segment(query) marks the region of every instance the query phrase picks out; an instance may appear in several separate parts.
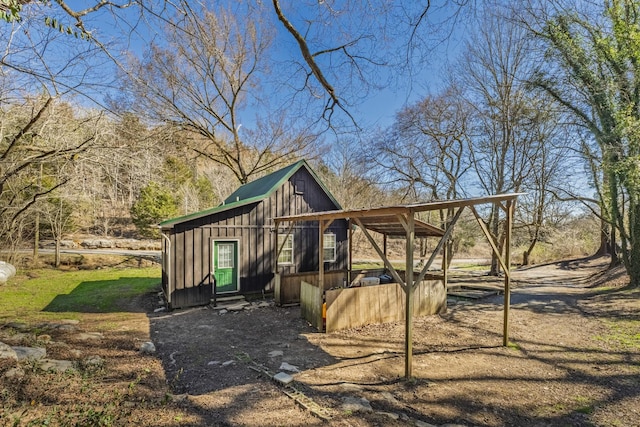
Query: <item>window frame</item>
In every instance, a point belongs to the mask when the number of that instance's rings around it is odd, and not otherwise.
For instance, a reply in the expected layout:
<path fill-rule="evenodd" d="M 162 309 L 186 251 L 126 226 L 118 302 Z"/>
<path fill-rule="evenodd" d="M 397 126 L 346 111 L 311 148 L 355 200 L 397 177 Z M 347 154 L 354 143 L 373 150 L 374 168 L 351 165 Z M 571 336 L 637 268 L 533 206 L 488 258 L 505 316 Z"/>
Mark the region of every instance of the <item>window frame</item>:
<path fill-rule="evenodd" d="M 336 262 L 337 258 L 337 238 L 336 233 L 332 232 L 325 232 L 323 235 L 323 254 L 324 262 Z M 333 244 L 330 246 L 327 245 L 327 239 L 328 235 L 332 237 Z M 326 257 L 326 251 L 331 249 L 333 257 Z"/>
<path fill-rule="evenodd" d="M 293 233 L 286 235 L 282 234 L 278 234 L 278 249 L 282 248 L 278 256 L 278 265 L 293 265 L 295 259 L 294 254 L 295 256 L 294 250 L 295 246 L 294 245 L 294 238 Z M 290 260 L 286 261 L 283 260 L 283 255 L 286 253 L 290 254 Z M 282 244 L 290 239 L 290 245 Z M 281 241 L 282 238 L 284 241 Z"/>

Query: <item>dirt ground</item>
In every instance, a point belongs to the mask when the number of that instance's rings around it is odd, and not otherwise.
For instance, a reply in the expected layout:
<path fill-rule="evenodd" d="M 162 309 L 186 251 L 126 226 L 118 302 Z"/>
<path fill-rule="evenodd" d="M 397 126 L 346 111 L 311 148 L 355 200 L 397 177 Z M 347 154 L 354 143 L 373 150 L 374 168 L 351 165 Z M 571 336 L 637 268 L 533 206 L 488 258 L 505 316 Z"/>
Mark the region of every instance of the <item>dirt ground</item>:
<path fill-rule="evenodd" d="M 0 420 L 8 425 L 42 425 L 47 415 L 53 422 L 48 425 L 237 426 L 291 425 L 370 426 L 418 425 L 513 426 L 640 426 L 640 291 L 625 289 L 626 277 L 619 272 L 598 273 L 607 265 L 608 259 L 570 261 L 516 271 L 513 275 L 509 347 L 502 347 L 503 296 L 494 296 L 471 302 L 450 302 L 447 314 L 414 319 L 413 379 L 404 379 L 403 322 L 375 325 L 329 334 L 317 333 L 300 316 L 300 307 L 282 308 L 256 301 L 250 310 L 225 312 L 210 307 L 154 314 L 155 295 L 135 302 L 144 312 L 134 321 L 114 325 L 98 343 L 75 342 L 71 332 L 39 330 L 47 333 L 58 346 L 50 345 L 52 357 L 72 357 L 71 349 L 105 358 L 101 368 L 80 365 L 78 374 L 43 373 L 34 366 L 18 379 L 7 378 L 8 364 L 0 365 L 3 410 Z M 284 362 L 298 369 L 290 388 L 267 379 L 260 369 L 278 372 Z M 329 420 L 323 420 L 286 395 L 295 389 L 309 399 L 302 402 Z M 139 345 L 150 338 L 158 350 L 150 356 L 139 353 Z M 88 332 L 94 325 L 90 318 L 78 326 Z M 11 338 L 10 326 L 4 325 L 2 342 Z M 479 274 L 472 280 L 487 281 Z"/>

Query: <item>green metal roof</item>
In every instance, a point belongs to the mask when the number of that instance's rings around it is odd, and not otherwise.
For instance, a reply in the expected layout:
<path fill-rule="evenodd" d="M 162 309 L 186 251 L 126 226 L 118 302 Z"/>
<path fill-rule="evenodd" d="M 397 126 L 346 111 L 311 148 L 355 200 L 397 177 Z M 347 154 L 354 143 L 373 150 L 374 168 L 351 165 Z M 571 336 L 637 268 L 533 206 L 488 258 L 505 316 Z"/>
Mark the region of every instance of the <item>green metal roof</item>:
<path fill-rule="evenodd" d="M 251 199 L 257 197 L 264 198 L 279 186 L 304 164 L 304 159 L 291 165 L 265 176 L 241 186 L 225 199 L 224 204 L 227 204 L 243 200 Z"/>
<path fill-rule="evenodd" d="M 342 209 L 340 205 L 316 174 L 309 166 L 305 160 L 301 160 L 295 163 L 249 183 L 242 185 L 237 189 L 220 205 L 216 207 L 163 221 L 158 225 L 163 229 L 168 229 L 177 224 L 235 208 L 257 202 L 267 198 L 303 166 L 307 169 L 338 209 Z"/>

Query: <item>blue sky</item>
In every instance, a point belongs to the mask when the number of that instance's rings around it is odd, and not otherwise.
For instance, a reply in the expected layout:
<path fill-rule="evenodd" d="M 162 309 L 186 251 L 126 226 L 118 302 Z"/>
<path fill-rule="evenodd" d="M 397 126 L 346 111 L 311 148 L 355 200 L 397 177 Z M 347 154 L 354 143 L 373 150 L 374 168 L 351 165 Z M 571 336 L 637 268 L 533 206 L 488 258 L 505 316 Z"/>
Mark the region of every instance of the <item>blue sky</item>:
<path fill-rule="evenodd" d="M 446 7 L 439 7 L 434 4 L 428 17 L 429 21 L 425 22 L 421 28 L 424 34 L 429 30 L 439 28 L 436 34 L 428 34 L 426 43 L 433 45 L 427 55 L 427 61 L 414 65 L 411 76 L 397 76 L 398 69 L 379 68 L 376 72 L 380 74 L 375 78 L 384 81 L 388 79 L 393 82 L 382 89 L 370 89 L 366 97 L 355 105 L 347 107 L 349 111 L 355 117 L 361 127 L 385 127 L 391 124 L 397 111 L 408 102 L 414 102 L 429 92 L 436 90 L 442 84 L 443 70 L 447 63 L 454 60 L 462 44 L 465 26 L 459 25 L 451 28 L 446 20 L 453 11 Z M 142 55 L 151 39 L 160 40 L 152 31 L 161 29 L 156 27 L 150 30 L 146 22 L 140 19 L 138 8 L 117 12 L 126 19 L 116 18 L 106 11 L 86 17 L 87 27 L 94 29 L 96 37 L 102 42 L 111 46 L 115 56 L 120 57 L 127 50 L 138 56 Z M 300 53 L 290 34 L 286 33 L 280 24 L 274 18 L 277 34 L 277 42 L 275 55 L 300 60 Z M 340 89 L 347 91 L 358 90 L 357 87 L 340 87 L 339 77 L 328 74 L 329 79 Z M 86 5 L 86 2 L 75 0 L 69 3 L 78 8 Z M 289 10 L 291 19 L 302 19 L 302 13 L 299 17 Z M 399 51 L 406 48 L 398 42 L 394 48 Z M 325 70 L 330 70 L 329 64 L 322 64 Z M 130 25 L 137 22 L 138 26 L 133 30 Z M 113 66 L 111 73 L 117 72 Z M 299 20 L 296 25 L 301 25 Z"/>

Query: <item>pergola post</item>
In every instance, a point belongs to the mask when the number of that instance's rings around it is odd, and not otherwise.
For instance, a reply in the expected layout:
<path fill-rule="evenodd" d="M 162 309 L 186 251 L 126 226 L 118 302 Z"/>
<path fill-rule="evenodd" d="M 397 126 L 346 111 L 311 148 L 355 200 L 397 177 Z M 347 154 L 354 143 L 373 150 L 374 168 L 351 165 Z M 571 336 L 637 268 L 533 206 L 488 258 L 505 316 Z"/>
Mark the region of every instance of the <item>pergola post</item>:
<path fill-rule="evenodd" d="M 505 261 L 506 267 L 504 270 L 505 275 L 504 280 L 504 310 L 503 317 L 504 315 L 503 324 L 503 346 L 507 346 L 509 343 L 509 322 L 510 300 L 510 280 L 511 276 L 510 272 L 511 260 L 511 241 L 512 227 L 514 208 L 514 204 L 512 200 L 506 200 L 506 219 L 505 242 Z"/>
<path fill-rule="evenodd" d="M 407 216 L 406 221 L 406 255 L 405 278 L 405 378 L 409 379 L 412 375 L 413 343 L 413 295 L 414 291 L 413 274 L 414 241 L 415 235 L 414 211 L 410 211 Z"/>
<path fill-rule="evenodd" d="M 350 219 L 347 220 L 348 228 L 348 258 L 347 269 L 348 267 L 347 274 L 347 286 L 351 285 L 352 279 L 352 272 L 353 266 L 352 268 L 353 256 L 353 225 Z"/>

